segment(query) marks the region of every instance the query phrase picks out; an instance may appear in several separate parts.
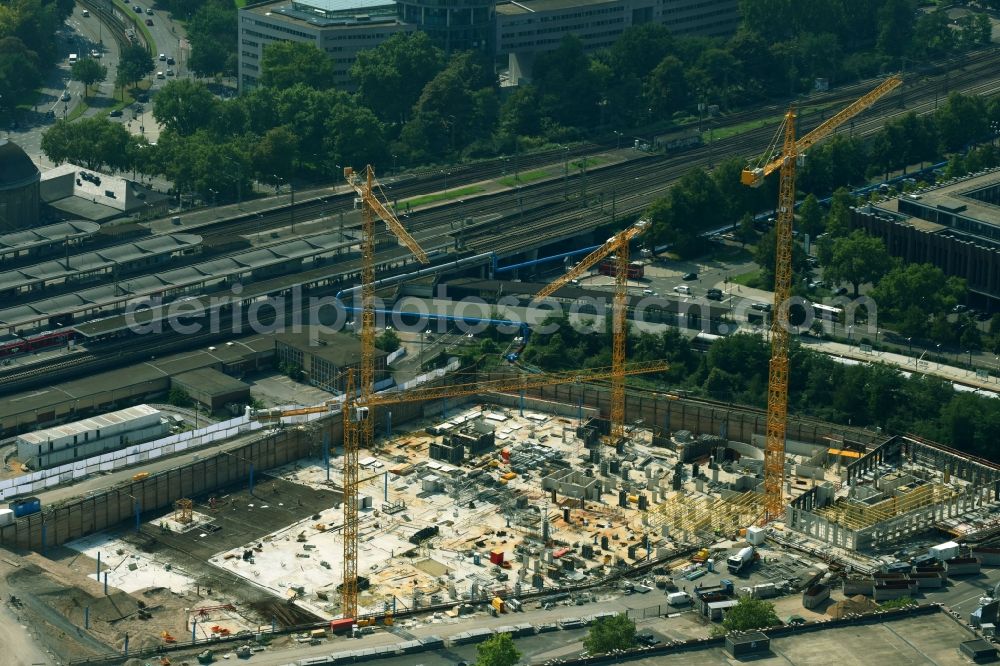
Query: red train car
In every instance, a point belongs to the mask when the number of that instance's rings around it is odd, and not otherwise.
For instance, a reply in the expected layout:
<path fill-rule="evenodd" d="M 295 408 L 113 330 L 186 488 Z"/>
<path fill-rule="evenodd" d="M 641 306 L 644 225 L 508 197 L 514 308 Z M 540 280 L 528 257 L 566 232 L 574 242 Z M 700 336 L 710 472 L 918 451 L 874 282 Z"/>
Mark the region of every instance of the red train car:
<path fill-rule="evenodd" d="M 74 329 L 63 329 L 24 337 L 12 336 L 0 339 L 0 358 L 12 357 L 21 354 L 34 352 L 57 346 L 66 345 L 75 340 L 77 335 Z"/>
<path fill-rule="evenodd" d="M 644 264 L 637 262 L 631 262 L 628 267 L 627 279 L 639 279 L 644 277 Z M 598 265 L 598 272 L 603 275 L 615 276 L 617 272 L 616 263 L 614 260 L 605 260 Z"/>

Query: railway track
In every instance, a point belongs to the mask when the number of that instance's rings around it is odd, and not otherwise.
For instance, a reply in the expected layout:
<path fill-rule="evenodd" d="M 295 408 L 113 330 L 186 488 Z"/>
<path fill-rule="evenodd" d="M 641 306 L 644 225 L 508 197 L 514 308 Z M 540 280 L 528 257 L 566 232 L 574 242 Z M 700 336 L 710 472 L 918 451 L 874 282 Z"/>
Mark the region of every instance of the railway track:
<path fill-rule="evenodd" d="M 411 214 L 407 222 L 411 231 L 427 248 L 451 245 L 457 232 L 469 250 L 507 254 L 538 247 L 540 238 L 588 232 L 610 221 L 609 198 L 614 200 L 615 213 L 625 217 L 639 213 L 671 187 L 687 169 L 712 165 L 721 155 L 752 155 L 760 152 L 774 133 L 774 126 L 764 126 L 680 155 L 651 155 L 626 163 L 602 168 L 597 176 L 576 174 L 564 179 L 552 180 Z M 89 352 L 0 373 L 0 392 L 6 393 L 43 378 L 49 381 L 58 376 L 130 362 L 134 358 L 164 353 L 210 340 L 188 335 L 182 342 L 168 342 L 127 353 L 121 350 L 109 350 L 114 356 Z M 960 71 L 949 74 L 947 88 L 973 94 L 990 94 L 1000 91 L 996 52 L 985 52 L 972 57 Z M 872 133 L 890 119 L 912 111 L 922 114 L 935 110 L 939 98 L 928 91 L 918 98 L 913 87 L 903 93 L 911 99 L 908 108 L 897 109 L 893 97 L 883 100 L 856 122 L 853 131 L 862 136 Z M 340 195 L 295 205 L 300 216 L 310 211 L 326 216 L 353 209 L 353 196 Z M 400 198 L 426 193 L 428 185 L 439 185 L 440 174 L 436 171 L 421 173 L 393 185 L 392 193 Z M 454 171 L 450 179 L 456 186 L 497 176 L 498 165 L 492 162 Z M 567 151 L 559 149 L 519 157 L 521 171 L 566 160 Z M 247 223 L 246 217 L 200 228 L 196 232 L 205 237 L 231 235 Z M 495 216 L 506 208 L 506 215 L 491 224 L 455 231 L 452 222 L 487 215 Z M 269 228 L 287 224 L 287 209 L 269 213 Z M 602 144 L 590 144 L 570 150 L 569 158 L 591 153 Z M 358 271 L 356 258 L 341 262 L 344 275 Z M 801 132 L 807 131 L 823 120 L 814 116 L 803 119 Z M 595 186 L 589 196 L 582 196 L 583 178 L 591 178 Z M 596 209 L 586 206 L 591 199 L 603 197 L 603 205 Z M 986 82 L 976 82 L 985 71 L 992 75 Z M 853 91 L 834 97 L 848 99 Z"/>

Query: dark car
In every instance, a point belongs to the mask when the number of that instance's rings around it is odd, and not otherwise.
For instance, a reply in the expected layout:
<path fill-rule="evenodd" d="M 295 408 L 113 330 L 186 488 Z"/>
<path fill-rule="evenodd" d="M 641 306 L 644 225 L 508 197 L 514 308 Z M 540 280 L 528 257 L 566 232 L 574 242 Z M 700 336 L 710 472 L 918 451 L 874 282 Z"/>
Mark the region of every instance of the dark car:
<path fill-rule="evenodd" d="M 114 109 L 116 110 L 112 110 L 109 114 L 110 117 L 120 117 L 124 114 L 123 113 L 121 109 Z"/>
<path fill-rule="evenodd" d="M 648 646 L 654 646 L 660 643 L 661 640 L 650 633 L 645 633 L 641 634 L 637 634 L 635 637 L 636 642 L 641 645 Z"/>
<path fill-rule="evenodd" d="M 698 274 L 694 272 L 690 272 L 683 275 L 682 279 L 686 281 L 690 281 L 698 279 Z"/>
<path fill-rule="evenodd" d="M 148 18 L 145 20 L 145 24 L 148 26 L 153 26 L 153 20 Z"/>
<path fill-rule="evenodd" d="M 772 308 L 771 304 L 767 303 L 755 302 L 751 304 L 751 308 L 758 311 L 765 312 L 771 312 Z"/>
<path fill-rule="evenodd" d="M 716 288 L 711 288 L 706 291 L 706 296 L 709 300 L 713 300 L 720 301 L 723 299 L 723 293 L 720 289 Z"/>
<path fill-rule="evenodd" d="M 142 14 L 143 10 L 140 6 L 136 5 L 134 6 L 133 7 L 133 11 L 138 14 Z"/>
<path fill-rule="evenodd" d="M 173 57 L 169 57 L 169 55 L 166 61 L 168 65 L 173 65 L 175 64 L 175 60 Z"/>
<path fill-rule="evenodd" d="M 845 287 L 840 287 L 835 291 L 835 295 L 840 296 L 842 296 L 847 295 L 848 291 L 849 290 Z"/>
<path fill-rule="evenodd" d="M 984 311 L 980 311 L 976 316 L 977 321 L 989 321 L 992 317 L 992 313 Z"/>

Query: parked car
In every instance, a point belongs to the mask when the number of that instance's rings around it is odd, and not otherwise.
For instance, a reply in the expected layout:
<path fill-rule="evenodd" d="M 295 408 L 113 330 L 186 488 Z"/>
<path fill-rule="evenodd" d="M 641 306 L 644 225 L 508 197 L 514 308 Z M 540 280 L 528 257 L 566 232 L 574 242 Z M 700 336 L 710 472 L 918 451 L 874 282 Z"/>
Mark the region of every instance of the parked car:
<path fill-rule="evenodd" d="M 167 57 L 165 53 L 160 53 L 158 56 L 158 60 L 163 61 L 165 61 Z"/>
<path fill-rule="evenodd" d="M 123 113 L 121 109 L 113 109 L 109 114 L 110 117 L 120 117 L 124 114 Z"/>
<path fill-rule="evenodd" d="M 751 304 L 751 308 L 758 311 L 765 312 L 770 312 L 772 308 L 771 304 L 758 302 L 756 302 Z"/>
<path fill-rule="evenodd" d="M 151 16 L 155 13 L 154 12 L 151 8 L 147 8 L 145 11 L 146 14 L 150 16 Z"/>
<path fill-rule="evenodd" d="M 143 12 L 142 8 L 140 6 L 136 5 L 134 6 L 133 7 L 133 11 L 138 14 L 142 14 Z"/>
<path fill-rule="evenodd" d="M 152 26 L 154 25 L 152 19 L 147 18 L 144 23 L 148 26 Z"/>
<path fill-rule="evenodd" d="M 835 295 L 839 296 L 843 296 L 848 294 L 848 289 L 844 286 L 840 287 L 835 291 Z"/>
<path fill-rule="evenodd" d="M 169 56 L 168 56 L 166 60 L 167 64 L 169 65 L 173 65 L 175 64 L 175 60 L 173 57 Z"/>

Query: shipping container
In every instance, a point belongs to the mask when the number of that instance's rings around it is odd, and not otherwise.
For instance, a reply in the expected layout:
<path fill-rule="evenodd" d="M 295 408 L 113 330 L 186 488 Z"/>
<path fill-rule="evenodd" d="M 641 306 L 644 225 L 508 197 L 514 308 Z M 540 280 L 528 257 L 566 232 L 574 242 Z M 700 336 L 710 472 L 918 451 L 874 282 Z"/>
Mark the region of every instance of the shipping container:
<path fill-rule="evenodd" d="M 9 503 L 9 507 L 13 512 L 15 518 L 18 518 L 36 513 L 41 512 L 41 500 L 36 497 L 29 497 Z"/>
<path fill-rule="evenodd" d="M 0 527 L 8 525 L 13 523 L 15 518 L 14 512 L 10 509 L 0 509 Z"/>
<path fill-rule="evenodd" d="M 348 633 L 351 631 L 355 621 L 354 618 L 344 618 L 340 619 L 331 620 L 329 624 L 329 629 L 333 634 L 342 633 Z"/>
<path fill-rule="evenodd" d="M 490 564 L 501 565 L 504 561 L 504 552 L 501 550 L 492 550 L 490 553 Z"/>
<path fill-rule="evenodd" d="M 932 547 L 929 549 L 928 554 L 937 559 L 942 561 L 952 559 L 959 556 L 959 544 L 953 541 L 949 541 Z"/>

